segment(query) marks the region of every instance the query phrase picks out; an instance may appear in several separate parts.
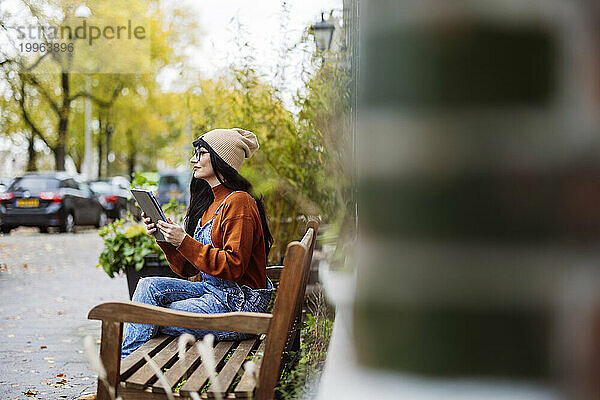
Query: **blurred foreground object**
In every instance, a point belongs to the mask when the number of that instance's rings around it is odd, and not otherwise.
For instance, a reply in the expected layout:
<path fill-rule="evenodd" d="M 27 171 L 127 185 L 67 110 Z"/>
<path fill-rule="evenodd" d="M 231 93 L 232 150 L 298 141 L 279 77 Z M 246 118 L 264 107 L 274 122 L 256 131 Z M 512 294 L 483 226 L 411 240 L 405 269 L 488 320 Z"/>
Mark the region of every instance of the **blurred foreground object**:
<path fill-rule="evenodd" d="M 600 173 L 597 80 L 594 4 L 581 1 L 406 1 L 383 0 L 360 2 L 360 74 L 358 148 L 359 229 L 356 296 L 353 311 L 353 339 L 358 363 L 339 385 L 340 397 L 351 398 L 471 398 L 599 398 L 600 375 Z M 335 357 L 335 327 L 330 357 Z"/>

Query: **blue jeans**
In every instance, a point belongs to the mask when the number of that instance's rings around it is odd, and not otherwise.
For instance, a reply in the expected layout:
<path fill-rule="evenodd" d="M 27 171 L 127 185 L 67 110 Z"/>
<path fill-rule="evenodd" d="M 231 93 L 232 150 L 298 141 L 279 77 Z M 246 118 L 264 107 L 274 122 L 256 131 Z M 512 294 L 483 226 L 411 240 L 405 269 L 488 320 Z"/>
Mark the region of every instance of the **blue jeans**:
<path fill-rule="evenodd" d="M 133 296 L 132 301 L 183 311 L 199 313 L 221 313 L 237 311 L 266 312 L 269 303 L 272 285 L 269 280 L 267 289 L 252 289 L 247 286 L 242 286 L 226 281 L 232 285 L 220 285 L 217 279 L 209 279 L 199 282 L 193 282 L 182 279 L 163 277 L 146 277 L 139 281 Z M 160 327 L 152 325 L 130 323 L 126 323 L 125 327 L 121 354 L 121 358 L 125 358 L 149 339 L 160 333 L 177 336 L 185 333 L 189 333 L 198 339 L 210 333 L 214 335 L 216 340 L 241 340 L 253 336 L 248 334 L 173 327 Z"/>

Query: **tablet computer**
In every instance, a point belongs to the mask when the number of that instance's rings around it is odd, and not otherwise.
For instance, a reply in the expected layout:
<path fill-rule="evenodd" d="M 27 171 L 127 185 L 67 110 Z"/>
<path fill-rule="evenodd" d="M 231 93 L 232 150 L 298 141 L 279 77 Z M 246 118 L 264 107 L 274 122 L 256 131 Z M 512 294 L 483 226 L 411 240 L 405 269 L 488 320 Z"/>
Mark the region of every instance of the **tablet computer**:
<path fill-rule="evenodd" d="M 160 220 L 167 222 L 167 218 L 161 208 L 157 201 L 152 192 L 146 190 L 138 189 L 130 189 L 131 193 L 142 210 L 143 210 L 147 217 L 150 217 L 152 222 L 156 224 Z M 155 232 L 151 235 L 158 241 L 166 241 L 157 225 Z"/>

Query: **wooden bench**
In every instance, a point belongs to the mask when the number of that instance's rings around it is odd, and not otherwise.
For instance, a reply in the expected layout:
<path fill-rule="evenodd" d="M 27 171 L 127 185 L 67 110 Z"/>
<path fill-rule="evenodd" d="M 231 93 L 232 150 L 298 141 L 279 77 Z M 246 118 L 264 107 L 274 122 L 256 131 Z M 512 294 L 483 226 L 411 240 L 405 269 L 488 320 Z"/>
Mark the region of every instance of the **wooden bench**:
<path fill-rule="evenodd" d="M 272 314 L 264 313 L 236 312 L 219 314 L 201 314 L 179 311 L 128 301 L 101 303 L 89 312 L 88 319 L 102 320 L 100 358 L 106 371 L 106 378 L 111 387 L 116 388 L 116 396 L 121 396 L 123 400 L 134 399 L 166 399 L 165 390 L 144 358 L 146 352 L 164 373 L 172 389 L 182 378 L 187 380 L 178 393 L 174 393 L 175 398 L 189 397 L 192 392 L 201 393 L 202 398 L 215 398 L 217 394 L 207 375 L 195 346 L 188 348 L 185 359 L 178 359 L 178 341 L 176 337 L 165 335 L 154 337 L 121 361 L 120 355 L 124 322 L 138 323 L 186 328 L 241 332 L 258 335 L 251 339 L 239 341 L 223 341 L 215 343 L 214 352 L 217 368 L 217 378 L 222 398 L 239 398 L 272 399 L 279 376 L 284 350 L 299 350 L 299 333 L 295 326 L 301 319 L 302 308 L 318 227 L 317 221 L 308 221 L 306 232 L 301 241 L 291 242 L 287 247 L 283 266 L 267 268 L 268 277 L 279 282 Z M 241 367 L 249 359 L 253 359 L 258 370 L 257 381 Z M 110 394 L 104 383 L 98 379 L 97 400 L 110 400 Z"/>

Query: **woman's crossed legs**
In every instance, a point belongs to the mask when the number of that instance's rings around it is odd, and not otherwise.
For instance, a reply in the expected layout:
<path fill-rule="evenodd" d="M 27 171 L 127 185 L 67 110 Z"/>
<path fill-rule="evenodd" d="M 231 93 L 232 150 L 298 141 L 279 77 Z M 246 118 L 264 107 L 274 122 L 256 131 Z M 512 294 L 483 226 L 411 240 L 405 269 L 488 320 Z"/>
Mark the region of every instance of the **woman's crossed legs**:
<path fill-rule="evenodd" d="M 162 277 L 147 277 L 139 281 L 132 299 L 134 301 L 176 310 L 200 313 L 221 313 L 234 311 L 227 302 L 227 296 L 224 292 L 220 297 L 218 292 L 209 288 L 202 282 L 192 282 L 182 279 Z M 173 327 L 160 327 L 152 325 L 130 323 L 126 323 L 125 326 L 121 356 L 123 358 L 130 354 L 148 340 L 153 337 L 159 332 L 175 336 L 184 333 L 189 333 L 199 338 L 209 333 L 215 334 L 218 339 L 226 337 L 219 337 L 222 332 L 215 332 L 196 329 L 189 329 Z"/>

